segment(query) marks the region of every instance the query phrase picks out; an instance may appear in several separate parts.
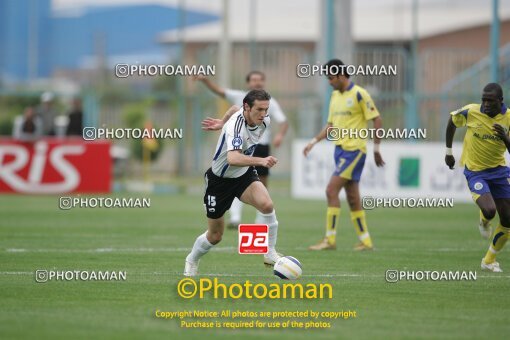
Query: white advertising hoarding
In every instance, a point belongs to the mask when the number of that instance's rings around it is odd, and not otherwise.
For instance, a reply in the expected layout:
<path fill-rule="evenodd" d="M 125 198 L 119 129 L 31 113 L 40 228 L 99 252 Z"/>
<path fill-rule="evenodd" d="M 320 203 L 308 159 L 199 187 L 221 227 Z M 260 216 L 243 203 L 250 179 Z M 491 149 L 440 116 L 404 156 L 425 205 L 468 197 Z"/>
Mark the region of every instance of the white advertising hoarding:
<path fill-rule="evenodd" d="M 454 170 L 450 170 L 444 162 L 445 152 L 445 145 L 441 142 L 411 143 L 382 141 L 381 148 L 381 153 L 386 165 L 382 168 L 377 168 L 374 160 L 372 143 L 368 144 L 367 157 L 360 184 L 361 196 L 386 197 L 441 198 L 452 198 L 457 202 L 465 202 L 472 201 L 463 172 L 463 168 L 459 164 L 462 148 L 462 143 L 454 143 L 453 152 L 457 163 Z M 292 153 L 292 197 L 298 198 L 325 199 L 325 188 L 334 169 L 334 143 L 327 141 L 323 141 L 315 145 L 308 157 L 304 157 L 303 150 L 309 140 L 294 140 Z M 346 197 L 342 191 L 341 197 Z"/>

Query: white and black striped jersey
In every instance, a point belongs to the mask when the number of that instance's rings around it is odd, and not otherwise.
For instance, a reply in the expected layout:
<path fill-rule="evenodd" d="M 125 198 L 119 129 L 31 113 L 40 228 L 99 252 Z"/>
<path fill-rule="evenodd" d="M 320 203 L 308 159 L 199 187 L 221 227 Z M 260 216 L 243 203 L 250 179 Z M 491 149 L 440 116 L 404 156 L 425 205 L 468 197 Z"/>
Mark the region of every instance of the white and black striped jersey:
<path fill-rule="evenodd" d="M 215 175 L 226 178 L 236 178 L 241 176 L 247 171 L 249 167 L 230 166 L 227 161 L 227 152 L 234 150 L 239 150 L 246 155 L 251 156 L 265 131 L 269 127 L 270 119 L 267 115 L 262 124 L 252 127 L 248 125 L 243 115 L 243 109 L 241 109 L 233 114 L 223 127 L 214 153 L 212 164 L 212 170 Z"/>

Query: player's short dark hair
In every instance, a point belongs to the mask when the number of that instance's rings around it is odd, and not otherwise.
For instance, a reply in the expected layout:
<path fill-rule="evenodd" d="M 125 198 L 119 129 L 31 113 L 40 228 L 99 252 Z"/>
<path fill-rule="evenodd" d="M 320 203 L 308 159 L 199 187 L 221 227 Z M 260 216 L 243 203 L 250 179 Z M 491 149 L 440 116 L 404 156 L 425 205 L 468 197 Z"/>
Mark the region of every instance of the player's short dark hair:
<path fill-rule="evenodd" d="M 490 83 L 486 85 L 483 90 L 485 92 L 494 92 L 497 94 L 498 98 L 502 100 L 503 98 L 503 93 L 502 89 L 500 85 L 496 83 Z"/>
<path fill-rule="evenodd" d="M 264 90 L 250 90 L 246 95 L 243 100 L 243 106 L 246 102 L 250 108 L 252 108 L 254 104 L 255 100 L 264 101 L 269 101 L 271 98 L 270 94 Z"/>
<path fill-rule="evenodd" d="M 324 65 L 326 69 L 326 75 L 329 76 L 336 76 L 343 75 L 347 78 L 351 77 L 350 76 L 345 70 L 345 64 L 339 59 L 335 58 L 330 60 Z"/>
<path fill-rule="evenodd" d="M 246 75 L 246 79 L 245 77 L 247 84 L 250 81 L 252 76 L 255 75 L 260 75 L 264 81 L 265 79 L 265 74 L 263 72 L 256 70 L 252 71 L 251 71 Z"/>

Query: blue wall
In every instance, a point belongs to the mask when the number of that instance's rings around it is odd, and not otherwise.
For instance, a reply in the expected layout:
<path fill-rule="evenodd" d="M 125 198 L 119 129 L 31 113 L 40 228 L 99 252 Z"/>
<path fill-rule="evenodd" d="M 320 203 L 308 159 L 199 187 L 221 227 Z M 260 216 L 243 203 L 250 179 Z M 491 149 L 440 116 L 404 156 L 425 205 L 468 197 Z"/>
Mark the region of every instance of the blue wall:
<path fill-rule="evenodd" d="M 98 39 L 103 41 L 107 57 L 151 55 L 165 58 L 165 50 L 156 40 L 158 35 L 164 31 L 177 28 L 179 23 L 179 12 L 177 8 L 155 5 L 140 5 L 97 7 L 88 7 L 78 16 L 71 16 L 64 13 L 51 14 L 51 0 L 0 0 L 0 75 L 13 80 L 27 80 L 30 76 L 30 54 L 29 41 L 37 41 L 37 54 L 36 77 L 49 77 L 54 70 L 59 68 L 74 69 L 82 67 L 85 59 L 96 54 Z M 185 27 L 219 20 L 219 16 L 195 11 L 185 11 Z M 31 40 L 29 32 L 31 25 L 35 25 L 33 38 Z"/>
<path fill-rule="evenodd" d="M 0 74 L 7 74 L 14 78 L 26 79 L 29 75 L 30 69 L 41 74 L 48 74 L 49 70 L 49 50 L 46 45 L 50 38 L 50 0 L 0 0 Z M 30 60 L 29 51 L 36 51 Z"/>

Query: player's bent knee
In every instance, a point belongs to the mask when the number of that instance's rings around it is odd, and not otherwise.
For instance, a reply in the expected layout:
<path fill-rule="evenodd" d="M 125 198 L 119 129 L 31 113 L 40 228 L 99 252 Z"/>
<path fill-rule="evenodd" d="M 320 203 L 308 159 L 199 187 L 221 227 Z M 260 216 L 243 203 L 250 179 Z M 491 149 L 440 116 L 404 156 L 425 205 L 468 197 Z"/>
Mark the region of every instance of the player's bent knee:
<path fill-rule="evenodd" d="M 214 245 L 218 243 L 222 240 L 222 234 L 224 233 L 217 231 L 213 232 L 209 232 L 209 238 L 210 236 L 209 242 Z"/>
<path fill-rule="evenodd" d="M 499 217 L 500 217 L 500 223 L 503 227 L 508 228 L 510 228 L 510 212 L 506 211 L 505 211 L 501 213 Z"/>
<path fill-rule="evenodd" d="M 501 218 L 500 221 L 501 226 L 503 226 L 505 228 L 510 229 L 510 219 L 505 219 Z"/>
<path fill-rule="evenodd" d="M 260 212 L 264 214 L 268 214 L 272 212 L 274 209 L 273 202 L 270 200 L 266 200 L 261 204 L 259 208 Z"/>
<path fill-rule="evenodd" d="M 497 210 L 496 212 L 496 207 L 489 206 L 491 207 L 485 207 L 481 208 L 482 213 L 486 219 L 492 219 L 495 217 Z"/>
<path fill-rule="evenodd" d="M 338 196 L 338 192 L 337 191 L 333 186 L 329 185 L 328 185 L 326 189 L 326 195 L 328 199 L 332 199 Z"/>

